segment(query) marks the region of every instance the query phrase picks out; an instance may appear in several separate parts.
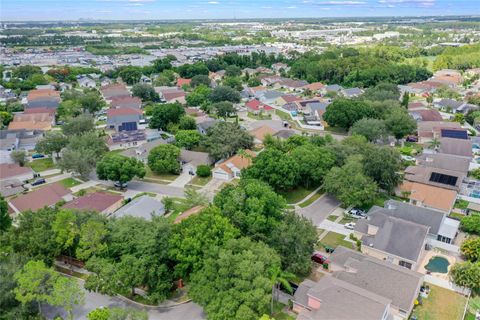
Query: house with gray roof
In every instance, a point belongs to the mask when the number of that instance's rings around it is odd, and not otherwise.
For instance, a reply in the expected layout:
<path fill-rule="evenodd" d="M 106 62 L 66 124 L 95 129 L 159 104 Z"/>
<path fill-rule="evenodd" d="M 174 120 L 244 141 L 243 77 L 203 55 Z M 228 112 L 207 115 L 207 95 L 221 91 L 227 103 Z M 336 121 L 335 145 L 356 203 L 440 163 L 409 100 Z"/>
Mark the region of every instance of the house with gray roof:
<path fill-rule="evenodd" d="M 417 272 L 398 266 L 341 246 L 338 246 L 330 257 L 330 270 L 333 271 L 333 277 L 383 297 L 391 301 L 389 308 L 389 314 L 395 318 L 408 318 L 414 306 L 415 300 L 418 296 L 423 280 L 424 276 Z"/>
<path fill-rule="evenodd" d="M 134 199 L 130 202 L 113 213 L 112 216 L 119 218 L 126 216 L 131 216 L 135 217 L 142 218 L 149 221 L 155 216 L 163 216 L 165 213 L 165 209 L 163 203 L 147 195 L 144 195 Z"/>
<path fill-rule="evenodd" d="M 350 98 L 357 97 L 363 94 L 363 90 L 357 87 L 353 88 L 343 89 L 342 88 L 341 93 L 344 97 Z"/>
<path fill-rule="evenodd" d="M 440 141 L 440 146 L 438 152 L 440 153 L 460 156 L 470 158 L 472 157 L 472 140 L 467 140 L 443 137 L 439 139 Z"/>
<path fill-rule="evenodd" d="M 389 216 L 405 220 L 428 227 L 428 235 L 427 242 L 432 243 L 428 240 L 435 240 L 451 244 L 458 232 L 459 225 L 459 221 L 449 218 L 445 212 L 413 205 L 407 203 L 394 200 L 389 200 L 384 203 L 384 207 L 373 206 L 368 212 L 368 216 L 373 216 L 380 213 Z"/>
<path fill-rule="evenodd" d="M 208 120 L 197 123 L 197 130 L 203 135 L 205 135 L 210 127 L 214 126 L 218 121 L 219 120 L 212 119 L 208 119 Z"/>
<path fill-rule="evenodd" d="M 195 168 L 200 165 L 206 165 L 210 166 L 214 163 L 214 159 L 212 159 L 208 153 L 204 152 L 200 152 L 182 149 L 180 153 L 180 161 L 184 164 L 189 164 L 190 166 Z"/>
<path fill-rule="evenodd" d="M 454 112 L 461 106 L 465 103 L 464 102 L 451 99 L 442 99 L 438 101 L 434 101 L 433 105 L 436 108 L 444 110 L 450 110 Z"/>
<path fill-rule="evenodd" d="M 361 250 L 366 254 L 409 269 L 416 269 L 420 259 L 425 249 L 425 245 L 430 226 L 426 226 L 385 214 L 380 212 L 368 216 L 368 219 L 361 219 L 355 224 L 354 233 L 357 238 L 361 240 Z"/>
<path fill-rule="evenodd" d="M 266 104 L 273 104 L 277 98 L 278 98 L 286 94 L 280 91 L 272 90 L 268 90 L 266 91 L 261 91 L 256 93 L 255 96 L 258 99 L 262 102 Z"/>
<path fill-rule="evenodd" d="M 327 93 L 330 92 L 334 92 L 338 93 L 342 90 L 344 89 L 341 85 L 335 84 L 331 84 L 333 85 L 328 85 L 324 87 L 324 91 Z"/>
<path fill-rule="evenodd" d="M 442 153 L 435 153 L 433 154 L 429 153 L 425 153 L 418 157 L 417 158 L 417 164 L 429 167 L 447 170 L 454 171 L 462 173 L 466 175 L 468 173 L 470 164 L 470 159 L 465 157 L 459 157 L 455 155 L 446 154 Z"/>

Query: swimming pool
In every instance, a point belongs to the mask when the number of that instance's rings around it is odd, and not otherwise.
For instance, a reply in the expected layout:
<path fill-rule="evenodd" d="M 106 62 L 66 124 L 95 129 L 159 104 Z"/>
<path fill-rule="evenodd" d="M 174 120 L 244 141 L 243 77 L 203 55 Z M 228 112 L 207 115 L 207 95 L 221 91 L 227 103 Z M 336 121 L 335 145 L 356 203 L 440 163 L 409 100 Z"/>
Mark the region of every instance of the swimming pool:
<path fill-rule="evenodd" d="M 439 273 L 448 273 L 448 269 L 449 263 L 447 259 L 443 257 L 439 256 L 433 256 L 429 261 L 427 265 L 425 265 L 425 269 L 432 272 Z"/>

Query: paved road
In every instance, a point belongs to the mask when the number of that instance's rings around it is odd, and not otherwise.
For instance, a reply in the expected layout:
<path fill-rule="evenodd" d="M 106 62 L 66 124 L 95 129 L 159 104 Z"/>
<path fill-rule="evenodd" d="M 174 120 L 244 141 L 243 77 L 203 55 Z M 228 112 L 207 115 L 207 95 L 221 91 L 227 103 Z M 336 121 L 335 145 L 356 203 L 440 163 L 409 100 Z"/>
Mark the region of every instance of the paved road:
<path fill-rule="evenodd" d="M 201 307 L 193 302 L 188 303 L 169 308 L 158 308 L 154 310 L 148 310 L 149 320 L 177 320 L 181 319 L 190 320 L 200 320 L 207 319 Z M 112 297 L 96 293 L 85 291 L 85 303 L 81 306 L 76 306 L 73 311 L 75 320 L 86 320 L 89 312 L 99 307 L 130 307 L 139 308 L 136 304 L 128 303 L 117 297 Z M 54 319 L 56 315 L 63 315 L 63 318 L 66 318 L 66 312 L 61 308 L 47 306 L 43 306 L 42 311 L 47 319 Z M 78 282 L 82 285 L 81 281 Z"/>
<path fill-rule="evenodd" d="M 340 204 L 338 200 L 333 197 L 329 195 L 324 195 L 307 207 L 298 209 L 297 212 L 301 215 L 311 220 L 314 225 L 317 226 L 331 214 Z"/>
<path fill-rule="evenodd" d="M 128 183 L 128 189 L 136 191 L 147 192 L 153 192 L 158 193 L 164 195 L 176 197 L 185 197 L 184 190 L 183 188 L 172 186 L 146 182 L 142 181 L 132 181 Z"/>

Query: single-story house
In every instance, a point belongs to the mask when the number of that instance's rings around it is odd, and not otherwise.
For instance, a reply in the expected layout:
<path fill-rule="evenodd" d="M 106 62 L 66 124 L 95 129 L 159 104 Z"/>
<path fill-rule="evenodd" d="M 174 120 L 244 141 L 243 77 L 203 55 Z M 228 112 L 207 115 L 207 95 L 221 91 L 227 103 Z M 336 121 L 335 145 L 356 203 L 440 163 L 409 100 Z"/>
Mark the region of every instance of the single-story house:
<path fill-rule="evenodd" d="M 470 158 L 472 157 L 472 141 L 470 140 L 459 139 L 442 137 L 438 140 L 440 140 L 439 152 L 441 153 L 455 155 Z"/>
<path fill-rule="evenodd" d="M 208 129 L 218 123 L 218 120 L 208 118 L 203 121 L 197 123 L 197 130 L 203 135 L 207 134 Z"/>
<path fill-rule="evenodd" d="M 147 195 L 145 195 L 135 198 L 130 202 L 113 213 L 113 216 L 118 218 L 126 216 L 130 216 L 144 219 L 150 221 L 153 216 L 163 216 L 165 213 L 165 209 L 163 203 Z"/>
<path fill-rule="evenodd" d="M 107 126 L 109 129 L 113 129 L 119 132 L 124 131 L 133 131 L 138 130 L 139 122 L 143 117 L 143 113 L 141 109 L 135 108 L 119 107 L 121 108 L 111 108 L 107 110 Z"/>
<path fill-rule="evenodd" d="M 273 133 L 273 137 L 277 138 L 281 140 L 285 140 L 292 136 L 296 134 L 297 133 L 293 130 L 287 129 L 283 129 L 278 131 L 274 134 Z"/>
<path fill-rule="evenodd" d="M 109 139 L 108 137 L 107 144 L 110 150 L 114 150 L 130 148 L 139 146 L 144 144 L 147 142 L 147 138 L 146 134 L 144 130 L 138 130 L 134 131 L 123 131 L 115 133 L 110 134 Z"/>
<path fill-rule="evenodd" d="M 63 206 L 63 208 L 72 209 L 83 211 L 95 211 L 103 214 L 108 215 L 112 213 L 122 206 L 123 202 L 123 196 L 116 194 L 109 193 L 105 192 L 93 192 L 79 197 L 69 202 Z"/>
<path fill-rule="evenodd" d="M 177 87 L 182 88 L 184 85 L 189 86 L 191 82 L 191 79 L 182 78 L 178 78 L 176 83 Z"/>
<path fill-rule="evenodd" d="M 248 132 L 254 137 L 254 143 L 257 145 L 261 145 L 267 135 L 273 136 L 278 130 L 274 129 L 271 127 L 267 125 L 263 125 L 263 126 L 258 127 Z"/>
<path fill-rule="evenodd" d="M 341 94 L 345 97 L 350 98 L 357 97 L 363 94 L 363 90 L 359 88 L 355 87 L 357 88 L 351 88 L 345 89 L 345 88 L 340 91 Z"/>
<path fill-rule="evenodd" d="M 142 105 L 142 103 L 141 99 L 137 97 L 126 96 L 123 96 L 119 97 L 115 97 L 110 100 L 110 107 L 113 108 L 127 108 L 140 109 Z"/>
<path fill-rule="evenodd" d="M 437 110 L 427 109 L 417 109 L 415 110 L 409 110 L 409 114 L 417 121 L 442 121 L 443 119 L 441 115 Z"/>
<path fill-rule="evenodd" d="M 319 82 L 315 82 L 304 86 L 303 89 L 305 90 L 309 90 L 313 92 L 314 93 L 321 91 L 325 86 L 323 83 Z"/>
<path fill-rule="evenodd" d="M 419 139 L 419 143 L 423 144 L 427 144 L 434 139 L 438 139 L 441 138 L 441 129 L 457 129 L 461 130 L 462 128 L 459 122 L 435 121 L 423 121 L 418 123 L 417 128 L 418 135 Z"/>
<path fill-rule="evenodd" d="M 161 139 L 154 139 L 156 140 L 149 141 L 141 145 L 136 148 L 131 148 L 124 151 L 121 154 L 128 157 L 133 157 L 142 162 L 147 163 L 149 152 L 155 147 L 162 144 L 168 144 L 167 140 Z"/>
<path fill-rule="evenodd" d="M 419 165 L 417 166 L 410 166 L 405 169 L 405 174 L 404 178 L 408 181 L 420 183 L 433 186 L 452 190 L 459 191 L 463 180 L 467 175 L 461 172 L 449 170 L 426 166 Z"/>
<path fill-rule="evenodd" d="M 8 130 L 38 130 L 47 131 L 52 129 L 53 125 L 55 125 L 55 117 L 48 113 L 26 113 L 22 114 L 15 114 L 13 119 L 8 126 Z"/>
<path fill-rule="evenodd" d="M 114 98 L 127 97 L 131 97 L 130 93 L 127 88 L 124 84 L 116 83 L 114 84 L 109 84 L 105 85 L 100 88 L 100 91 L 105 100 L 111 100 Z"/>
<path fill-rule="evenodd" d="M 217 164 L 212 172 L 213 178 L 222 180 L 229 181 L 235 178 L 240 178 L 241 174 L 241 170 L 248 167 L 252 164 L 252 159 L 257 156 L 253 151 L 249 150 L 245 150 L 246 155 L 241 155 L 237 154 Z"/>
<path fill-rule="evenodd" d="M 255 96 L 258 99 L 263 103 L 268 104 L 273 104 L 277 98 L 278 98 L 285 94 L 284 93 L 280 91 L 272 90 L 269 90 L 265 91 L 261 91 L 256 93 Z"/>
<path fill-rule="evenodd" d="M 182 90 L 177 90 L 179 91 L 171 92 L 164 92 L 163 94 L 163 98 L 166 103 L 173 103 L 177 102 L 181 104 L 186 104 L 186 93 Z"/>
<path fill-rule="evenodd" d="M 278 106 L 283 106 L 287 104 L 302 100 L 303 99 L 295 95 L 290 94 L 288 95 L 283 95 L 275 100 L 274 104 Z"/>
<path fill-rule="evenodd" d="M 11 179 L 9 180 L 0 180 L 0 195 L 4 197 L 5 198 L 12 196 L 25 191 L 25 189 L 23 186 L 24 184 L 25 183 L 17 179 Z"/>
<path fill-rule="evenodd" d="M 454 171 L 462 173 L 466 175 L 468 173 L 470 164 L 470 159 L 467 157 L 461 157 L 454 155 L 439 153 L 424 153 L 417 158 L 417 165 L 421 165 L 429 167 L 441 169 Z"/>
<path fill-rule="evenodd" d="M 78 79 L 77 80 L 77 81 L 80 87 L 89 88 L 95 88 L 96 86 L 96 81 L 88 77 L 82 77 Z"/>
<path fill-rule="evenodd" d="M 26 181 L 34 178 L 35 174 L 35 172 L 29 167 L 22 167 L 17 164 L 11 163 L 1 163 L 0 166 L 0 181 L 10 180 L 14 179 L 22 181 Z"/>
<path fill-rule="evenodd" d="M 200 165 L 206 165 L 211 166 L 214 162 L 214 161 L 207 152 L 200 152 L 182 149 L 180 153 L 180 159 L 179 159 L 182 163 L 183 164 L 187 164 L 194 168 L 198 167 Z"/>
<path fill-rule="evenodd" d="M 443 211 L 449 213 L 453 207 L 456 200 L 457 193 L 456 191 L 415 182 L 406 181 L 396 189 L 396 193 L 398 196 L 407 197 L 410 203 L 417 206 L 430 208 Z"/>
<path fill-rule="evenodd" d="M 9 200 L 9 205 L 12 210 L 16 213 L 23 212 L 29 210 L 36 211 L 44 207 L 49 207 L 54 205 L 61 201 L 71 201 L 73 197 L 70 191 L 66 189 L 60 183 L 56 182 L 56 183 L 49 184 L 34 190 L 28 193 L 20 195 L 13 199 Z"/>
<path fill-rule="evenodd" d="M 246 103 L 245 104 L 245 105 L 248 111 L 256 115 L 261 113 L 266 114 L 271 114 L 274 112 L 274 108 L 270 106 L 263 103 L 256 99 L 253 99 Z"/>

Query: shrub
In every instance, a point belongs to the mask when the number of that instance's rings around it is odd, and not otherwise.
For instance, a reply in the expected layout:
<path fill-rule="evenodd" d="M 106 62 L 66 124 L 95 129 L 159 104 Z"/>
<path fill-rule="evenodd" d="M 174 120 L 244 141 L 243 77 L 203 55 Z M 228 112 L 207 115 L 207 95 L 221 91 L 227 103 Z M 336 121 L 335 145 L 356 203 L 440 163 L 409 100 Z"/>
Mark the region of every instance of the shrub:
<path fill-rule="evenodd" d="M 207 165 L 200 165 L 197 167 L 196 174 L 200 177 L 209 177 L 211 174 L 211 170 L 209 166 Z"/>

